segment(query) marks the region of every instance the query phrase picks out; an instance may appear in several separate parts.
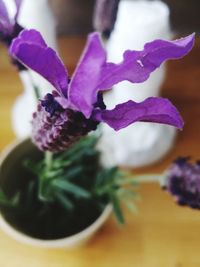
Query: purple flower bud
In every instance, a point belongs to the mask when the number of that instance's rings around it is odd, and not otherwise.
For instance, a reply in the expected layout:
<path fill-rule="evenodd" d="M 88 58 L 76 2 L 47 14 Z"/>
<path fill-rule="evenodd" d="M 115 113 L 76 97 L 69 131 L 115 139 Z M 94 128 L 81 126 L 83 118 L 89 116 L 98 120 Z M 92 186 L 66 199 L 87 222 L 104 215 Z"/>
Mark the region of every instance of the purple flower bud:
<path fill-rule="evenodd" d="M 198 162 L 193 164 L 189 162 L 189 158 L 178 158 L 172 165 L 169 169 L 166 176 L 165 185 L 165 189 L 171 193 L 176 199 L 177 203 L 180 205 L 186 205 L 192 208 L 196 209 L 200 209 L 200 166 Z"/>
<path fill-rule="evenodd" d="M 109 38 L 110 34 L 112 31 L 114 27 L 117 15 L 119 0 L 96 0 L 96 3 L 94 13 L 93 21 L 94 29 L 102 33 L 105 37 Z"/>
<path fill-rule="evenodd" d="M 32 126 L 32 138 L 33 142 L 37 144 L 38 148 L 42 150 L 47 150 L 53 152 L 58 152 L 64 150 L 77 141 L 83 136 L 84 136 L 89 132 L 96 129 L 98 122 L 88 119 L 86 119 L 82 113 L 74 111 L 70 109 L 64 109 L 56 102 L 55 98 L 58 94 L 54 90 L 53 94 L 46 94 L 45 99 L 38 104 L 37 111 L 33 115 Z"/>
<path fill-rule="evenodd" d="M 24 30 L 24 28 L 23 27 L 19 25 L 17 21 L 20 10 L 22 0 L 12 0 L 15 2 L 16 8 L 16 13 L 14 17 L 15 18 L 10 18 L 7 10 L 3 0 L 0 0 L 0 41 L 6 45 L 8 47 L 9 47 L 13 39 L 17 37 L 22 30 Z M 25 70 L 26 68 L 23 64 L 19 63 L 16 59 L 12 59 L 12 63 L 21 71 L 21 70 Z"/>

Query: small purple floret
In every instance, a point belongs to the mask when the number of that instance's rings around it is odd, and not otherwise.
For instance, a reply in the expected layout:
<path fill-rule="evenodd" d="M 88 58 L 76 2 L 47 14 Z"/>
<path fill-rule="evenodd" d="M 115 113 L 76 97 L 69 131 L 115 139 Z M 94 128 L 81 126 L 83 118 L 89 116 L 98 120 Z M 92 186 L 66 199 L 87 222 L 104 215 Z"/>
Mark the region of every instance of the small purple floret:
<path fill-rule="evenodd" d="M 93 25 L 95 30 L 100 32 L 108 39 L 114 27 L 117 16 L 118 7 L 119 3 L 120 0 L 96 0 L 95 8 L 94 10 Z"/>
<path fill-rule="evenodd" d="M 62 110 L 62 108 L 60 104 L 55 100 L 55 97 L 59 95 L 55 92 L 52 92 L 52 94 L 48 93 L 42 101 L 41 99 L 41 106 L 45 108 L 45 111 L 49 113 L 52 117 L 57 110 L 58 112 Z"/>
<path fill-rule="evenodd" d="M 189 158 L 178 158 L 172 165 L 167 172 L 165 183 L 165 187 L 164 187 L 168 192 L 174 196 L 176 200 L 179 205 L 185 205 L 195 209 L 200 209 L 200 166 L 198 162 L 193 164 L 189 162 Z"/>
<path fill-rule="evenodd" d="M 14 17 L 15 18 L 10 18 L 7 10 L 3 0 L 0 0 L 0 42 L 4 43 L 8 48 L 10 46 L 13 39 L 17 37 L 22 30 L 24 30 L 24 28 L 20 25 L 19 25 L 17 21 L 20 10 L 22 0 L 8 0 L 10 1 L 14 1 L 16 6 L 16 13 Z M 12 63 L 17 66 L 18 70 L 24 70 L 26 69 L 23 64 L 20 64 L 17 60 L 13 59 L 12 58 Z"/>

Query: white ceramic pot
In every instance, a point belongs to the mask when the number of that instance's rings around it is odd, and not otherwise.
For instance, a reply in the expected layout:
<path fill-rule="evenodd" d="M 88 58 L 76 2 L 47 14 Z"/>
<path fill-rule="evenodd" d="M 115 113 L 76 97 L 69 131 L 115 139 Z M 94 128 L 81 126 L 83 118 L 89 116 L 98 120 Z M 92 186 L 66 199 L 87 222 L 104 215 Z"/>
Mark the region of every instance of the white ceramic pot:
<path fill-rule="evenodd" d="M 43 248 L 60 248 L 67 249 L 78 247 L 85 244 L 88 240 L 92 238 L 93 236 L 106 221 L 109 217 L 112 211 L 112 206 L 108 204 L 102 213 L 92 224 L 82 231 L 74 235 L 65 238 L 61 238 L 52 240 L 44 240 L 31 237 L 23 233 L 16 229 L 4 218 L 3 214 L 0 214 L 0 229 L 14 239 L 20 242 L 25 244 Z M 2 153 L 0 157 L 0 184 L 5 186 L 5 180 L 8 193 L 12 194 L 15 190 L 16 184 L 22 182 L 15 179 L 8 181 L 8 178 L 13 171 L 17 175 L 18 169 L 17 171 L 16 165 L 18 166 L 20 158 L 27 154 L 27 151 L 30 150 L 31 143 L 29 139 L 24 139 L 26 140 L 16 141 L 5 149 Z M 32 146 L 33 154 L 38 150 Z"/>
<path fill-rule="evenodd" d="M 102 151 L 102 160 L 107 166 L 118 165 L 129 167 L 142 167 L 154 163 L 162 158 L 173 147 L 176 134 L 176 130 L 170 126 L 141 122 L 130 126 L 117 132 L 113 130 L 105 125 L 102 126 L 103 135 L 98 148 Z M 114 29 L 107 43 L 107 47 L 108 57 L 110 62 L 121 62 L 123 51 L 128 49 L 135 50 L 142 50 L 145 43 L 158 39 L 170 39 L 171 35 L 169 24 L 169 9 L 165 3 L 161 1 L 152 1 L 144 0 L 138 1 L 122 0 L 119 5 L 118 14 Z M 125 102 L 131 99 L 139 103 L 148 97 L 160 95 L 161 86 L 165 78 L 165 66 L 163 65 L 152 74 L 148 80 L 143 83 L 137 84 L 133 84 L 126 81 L 115 85 L 111 91 L 105 95 L 105 101 L 108 108 L 111 109 L 117 104 Z"/>

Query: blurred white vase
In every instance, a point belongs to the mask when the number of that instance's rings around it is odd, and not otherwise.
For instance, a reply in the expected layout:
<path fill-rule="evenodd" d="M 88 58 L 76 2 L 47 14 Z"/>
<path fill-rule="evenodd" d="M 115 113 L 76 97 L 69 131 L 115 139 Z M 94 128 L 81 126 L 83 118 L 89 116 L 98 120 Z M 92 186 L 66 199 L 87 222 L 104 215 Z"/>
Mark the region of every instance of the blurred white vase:
<path fill-rule="evenodd" d="M 102 160 L 104 164 L 111 165 L 116 164 L 131 167 L 139 167 L 151 164 L 162 158 L 172 147 L 174 142 L 176 132 L 174 128 L 169 126 L 149 123 L 144 123 L 140 122 L 130 126 L 117 132 L 105 125 L 102 126 L 103 130 L 103 135 L 99 146 L 103 153 Z M 122 0 L 119 5 L 119 9 L 115 27 L 107 44 L 107 49 L 109 61 L 114 62 L 121 62 L 123 51 L 128 49 L 135 50 L 141 50 L 146 42 L 152 41 L 156 39 L 171 39 L 171 34 L 169 24 L 169 10 L 167 5 L 160 1 L 138 1 Z M 112 108 L 117 104 L 125 102 L 131 99 L 137 102 L 143 101 L 146 97 L 157 96 L 160 94 L 160 89 L 165 77 L 165 67 L 164 65 L 152 74 L 148 81 L 140 84 L 132 84 L 128 82 L 123 82 L 114 86 L 112 91 L 104 95 L 107 107 Z"/>
<path fill-rule="evenodd" d="M 31 131 L 31 127 L 30 122 L 32 117 L 32 113 L 36 110 L 36 101 L 35 96 L 33 92 L 33 84 L 38 87 L 41 96 L 52 90 L 52 86 L 45 80 L 37 74 L 31 71 L 24 71 L 19 74 L 24 88 L 23 94 L 18 97 L 14 105 L 12 113 L 12 121 L 13 129 L 17 137 L 22 138 L 30 135 Z M 48 45 L 53 48 L 57 50 L 56 31 L 56 25 L 55 20 L 51 11 L 48 4 L 48 0 L 23 0 L 18 20 L 18 23 L 25 28 L 30 29 L 32 28 L 40 31 Z M 14 0 L 4 0 L 9 10 L 9 12 L 12 16 L 14 14 L 15 10 Z"/>

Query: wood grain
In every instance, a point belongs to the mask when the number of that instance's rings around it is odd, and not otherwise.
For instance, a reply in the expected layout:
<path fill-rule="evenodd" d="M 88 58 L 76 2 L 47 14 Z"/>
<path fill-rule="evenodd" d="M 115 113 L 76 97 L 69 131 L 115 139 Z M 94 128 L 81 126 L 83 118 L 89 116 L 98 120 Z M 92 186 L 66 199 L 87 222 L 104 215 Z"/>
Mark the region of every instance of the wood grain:
<path fill-rule="evenodd" d="M 115 221 L 112 217 L 105 226 L 91 242 L 83 248 L 71 251 L 53 250 L 46 250 L 29 247 L 18 243 L 9 238 L 2 232 L 0 232 L 0 266 L 5 267 L 62 267 L 66 266 L 73 267 L 133 267 L 200 267 L 200 261 L 199 251 L 200 243 L 200 212 L 184 208 L 178 207 L 167 193 L 163 192 L 157 184 L 145 184 L 140 187 L 142 199 L 138 204 L 139 212 L 137 215 L 130 215 L 126 210 L 127 225 L 123 229 L 116 225 Z M 200 157 L 200 52 L 198 46 L 200 40 L 197 40 L 197 45 L 191 54 L 184 59 L 176 62 L 170 62 L 166 81 L 163 86 L 163 95 L 168 97 L 176 104 L 184 118 L 185 122 L 185 127 L 183 131 L 179 133 L 173 150 L 158 164 L 144 169 L 136 170 L 138 172 L 162 172 L 171 161 L 179 155 L 191 155 L 194 160 Z M 10 117 L 11 108 L 16 97 L 22 90 L 20 82 L 15 69 L 11 67 L 4 48 L 0 47 L 0 133 L 0 151 L 15 137 L 11 130 Z M 65 62 L 70 68 L 70 72 L 72 71 L 80 53 L 85 39 L 71 38 L 60 40 L 61 53 Z"/>

